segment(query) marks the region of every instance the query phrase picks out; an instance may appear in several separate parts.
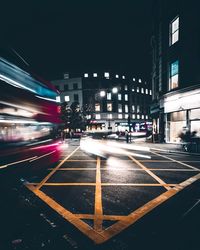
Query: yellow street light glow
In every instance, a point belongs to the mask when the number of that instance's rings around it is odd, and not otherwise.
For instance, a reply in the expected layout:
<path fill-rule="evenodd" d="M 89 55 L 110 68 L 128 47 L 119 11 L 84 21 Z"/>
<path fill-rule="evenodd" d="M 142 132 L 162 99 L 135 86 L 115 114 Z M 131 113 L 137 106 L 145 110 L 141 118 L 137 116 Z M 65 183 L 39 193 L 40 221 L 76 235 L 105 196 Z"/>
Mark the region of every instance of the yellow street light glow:
<path fill-rule="evenodd" d="M 114 87 L 112 90 L 113 93 L 117 93 L 118 91 L 117 87 Z"/>
<path fill-rule="evenodd" d="M 106 95 L 105 91 L 100 91 L 100 96 L 103 97 Z"/>

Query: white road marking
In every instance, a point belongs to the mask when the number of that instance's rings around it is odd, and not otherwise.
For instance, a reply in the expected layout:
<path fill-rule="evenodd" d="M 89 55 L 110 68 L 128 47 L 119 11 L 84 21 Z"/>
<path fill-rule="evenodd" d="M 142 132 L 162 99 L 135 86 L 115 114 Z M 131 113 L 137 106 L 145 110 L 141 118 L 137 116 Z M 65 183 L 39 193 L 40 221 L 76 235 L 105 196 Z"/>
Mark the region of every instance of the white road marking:
<path fill-rule="evenodd" d="M 35 157 L 32 157 L 18 161 L 7 164 L 0 166 L 0 169 L 6 168 L 6 167 L 17 164 L 23 162 L 32 160 L 36 158 L 38 156 L 33 156 Z"/>
<path fill-rule="evenodd" d="M 33 162 L 34 161 L 42 158 L 46 156 L 54 153 L 55 152 L 57 151 L 55 150 L 51 152 L 38 157 L 29 161 L 29 162 Z"/>

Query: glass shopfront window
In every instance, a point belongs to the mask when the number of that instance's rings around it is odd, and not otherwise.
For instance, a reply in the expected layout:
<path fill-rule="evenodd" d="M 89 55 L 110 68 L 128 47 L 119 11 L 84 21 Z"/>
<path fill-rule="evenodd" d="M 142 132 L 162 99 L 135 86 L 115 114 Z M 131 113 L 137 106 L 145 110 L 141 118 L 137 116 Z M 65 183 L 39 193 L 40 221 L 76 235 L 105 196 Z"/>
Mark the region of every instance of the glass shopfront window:
<path fill-rule="evenodd" d="M 174 112 L 168 115 L 169 119 L 169 142 L 175 143 L 179 143 L 181 140 L 179 136 L 186 126 L 186 111 L 180 111 L 178 112 Z"/>

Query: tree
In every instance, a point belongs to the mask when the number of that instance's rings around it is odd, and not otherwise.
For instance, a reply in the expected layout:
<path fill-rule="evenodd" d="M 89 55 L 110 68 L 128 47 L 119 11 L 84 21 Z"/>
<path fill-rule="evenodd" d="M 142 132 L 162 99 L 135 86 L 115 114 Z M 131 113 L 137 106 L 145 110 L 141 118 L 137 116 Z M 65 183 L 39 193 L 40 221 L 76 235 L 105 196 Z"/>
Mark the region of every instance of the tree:
<path fill-rule="evenodd" d="M 64 123 L 64 127 L 66 128 L 70 128 L 71 115 L 72 111 L 70 107 L 67 102 L 63 102 L 61 105 L 61 118 Z"/>
<path fill-rule="evenodd" d="M 73 102 L 70 107 L 67 102 L 64 102 L 61 106 L 61 118 L 63 121 L 65 125 L 65 128 L 68 128 L 69 130 L 73 130 L 75 131 L 76 129 L 85 130 L 86 122 L 86 116 L 82 109 L 81 110 L 79 103 L 77 102 Z"/>

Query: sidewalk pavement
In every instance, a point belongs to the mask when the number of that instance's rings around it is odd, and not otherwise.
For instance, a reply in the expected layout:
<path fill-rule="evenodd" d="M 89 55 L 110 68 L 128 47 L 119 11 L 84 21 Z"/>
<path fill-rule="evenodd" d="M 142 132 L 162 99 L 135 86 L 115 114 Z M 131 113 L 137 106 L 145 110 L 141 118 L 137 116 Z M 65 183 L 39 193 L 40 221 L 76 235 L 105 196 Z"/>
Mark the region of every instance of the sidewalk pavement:
<path fill-rule="evenodd" d="M 137 139 L 132 139 L 132 143 L 136 144 L 140 146 L 143 146 L 148 147 L 152 150 L 156 150 L 165 152 L 174 153 L 179 153 L 193 155 L 200 155 L 200 153 L 194 152 L 186 152 L 183 147 L 183 144 L 167 143 L 153 143 L 150 141 L 146 141 L 146 139 L 144 138 L 139 138 Z"/>
<path fill-rule="evenodd" d="M 132 137 L 130 142 L 128 143 L 133 143 L 136 145 L 141 146 L 148 147 L 152 150 L 154 150 L 172 153 L 177 153 L 193 155 L 200 155 L 200 152 L 189 152 L 184 150 L 183 144 L 169 143 L 154 143 L 150 140 L 145 137 L 136 138 Z M 126 138 L 125 137 L 121 137 L 119 138 L 113 138 L 111 139 L 115 139 L 119 141 L 123 141 L 124 144 L 126 142 Z"/>

